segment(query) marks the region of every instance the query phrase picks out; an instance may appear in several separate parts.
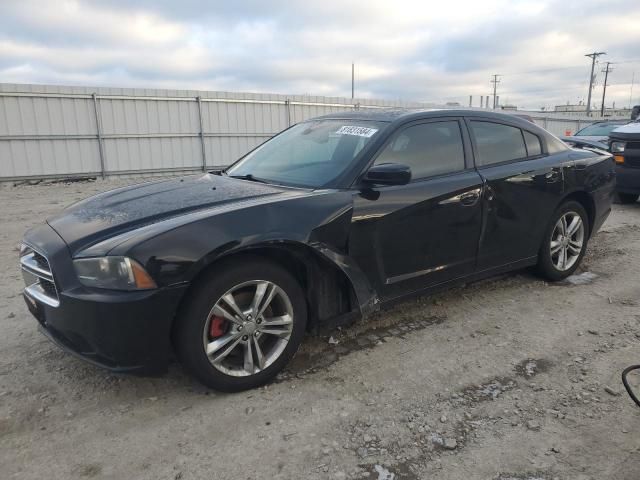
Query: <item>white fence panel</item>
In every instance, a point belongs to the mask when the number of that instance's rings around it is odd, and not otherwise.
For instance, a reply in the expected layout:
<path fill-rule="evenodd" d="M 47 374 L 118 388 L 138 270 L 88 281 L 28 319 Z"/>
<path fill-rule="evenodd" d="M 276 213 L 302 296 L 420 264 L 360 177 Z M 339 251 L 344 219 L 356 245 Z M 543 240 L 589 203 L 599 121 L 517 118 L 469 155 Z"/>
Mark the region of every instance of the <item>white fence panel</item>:
<path fill-rule="evenodd" d="M 100 160 L 96 140 L 86 140 L 66 139 L 62 138 L 53 140 L 49 139 L 29 140 L 0 140 L 0 181 L 4 180 L 4 177 L 33 177 L 56 176 L 71 176 L 80 173 L 100 174 Z"/>
<path fill-rule="evenodd" d="M 312 117 L 359 109 L 363 110 L 394 107 L 427 108 L 435 106 L 414 102 L 310 96 L 146 89 L 104 88 L 0 84 L 0 181 L 31 178 L 111 175 L 156 174 L 199 171 L 218 166 L 228 165 L 275 134 L 294 124 Z M 557 135 L 571 134 L 589 123 L 598 120 L 536 112 L 518 112 L 532 115 L 535 122 Z"/>

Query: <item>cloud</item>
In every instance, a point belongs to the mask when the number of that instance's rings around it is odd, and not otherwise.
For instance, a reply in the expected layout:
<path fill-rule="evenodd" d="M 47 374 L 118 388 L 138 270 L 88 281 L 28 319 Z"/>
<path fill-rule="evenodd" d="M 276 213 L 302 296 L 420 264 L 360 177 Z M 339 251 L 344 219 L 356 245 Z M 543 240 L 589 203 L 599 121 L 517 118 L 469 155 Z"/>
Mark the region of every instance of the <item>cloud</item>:
<path fill-rule="evenodd" d="M 600 60 L 617 62 L 610 77 L 609 101 L 628 105 L 633 71 L 640 80 L 640 52 L 637 39 L 640 5 L 636 0 L 609 0 L 605 9 L 599 0 L 499 0 L 403 1 L 310 0 L 295 3 L 286 0 L 217 2 L 198 0 L 63 0 L 57 1 L 19 0 L 4 2 L 0 25 L 0 78 L 7 82 L 52 83 L 269 92 L 337 96 L 350 96 L 350 63 L 356 62 L 356 91 L 359 96 L 436 102 L 457 101 L 466 104 L 469 97 L 491 94 L 491 74 L 503 74 L 498 91 L 503 101 L 532 108 L 585 100 L 590 64 L 584 53 L 596 50 L 609 52 Z M 601 86 L 597 84 L 593 99 L 600 99 Z"/>

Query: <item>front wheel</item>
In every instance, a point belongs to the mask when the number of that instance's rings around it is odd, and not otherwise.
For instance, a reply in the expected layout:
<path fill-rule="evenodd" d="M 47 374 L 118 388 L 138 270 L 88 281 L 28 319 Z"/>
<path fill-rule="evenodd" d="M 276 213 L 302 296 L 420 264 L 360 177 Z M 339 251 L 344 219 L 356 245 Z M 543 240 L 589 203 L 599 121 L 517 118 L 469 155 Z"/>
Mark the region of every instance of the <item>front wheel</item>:
<path fill-rule="evenodd" d="M 588 239 L 589 227 L 588 218 L 584 207 L 576 201 L 568 201 L 560 206 L 553 216 L 544 238 L 539 252 L 538 269 L 542 276 L 552 281 L 561 280 L 571 275 L 577 268 L 585 253 Z"/>
<path fill-rule="evenodd" d="M 174 333 L 174 341 L 178 356 L 185 367 L 205 385 L 220 391 L 233 392 L 257 387 L 271 381 L 293 356 L 301 343 L 306 327 L 307 307 L 303 292 L 294 277 L 276 264 L 257 257 L 244 256 L 233 262 L 222 263 L 203 276 L 183 304 Z"/>

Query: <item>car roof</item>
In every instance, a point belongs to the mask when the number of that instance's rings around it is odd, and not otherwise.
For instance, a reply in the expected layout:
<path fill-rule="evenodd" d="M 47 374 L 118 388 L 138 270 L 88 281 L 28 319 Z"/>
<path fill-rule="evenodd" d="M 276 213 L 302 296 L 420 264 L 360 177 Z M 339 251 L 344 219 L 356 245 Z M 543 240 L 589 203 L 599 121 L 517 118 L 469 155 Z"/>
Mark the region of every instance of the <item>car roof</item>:
<path fill-rule="evenodd" d="M 435 109 L 385 108 L 376 108 L 376 109 L 361 107 L 363 110 L 346 111 L 329 114 L 313 118 L 308 120 L 329 119 L 341 119 L 375 121 L 397 123 L 404 123 L 409 121 L 448 116 L 480 117 L 506 121 L 519 125 L 525 128 L 536 130 L 543 130 L 530 121 L 514 113 L 504 113 L 481 109 Z"/>
<path fill-rule="evenodd" d="M 584 127 L 585 129 L 589 126 L 596 125 L 617 124 L 623 125 L 629 123 L 630 121 L 631 120 L 626 120 L 622 119 L 624 120 L 607 120 L 597 121 L 591 124 Z"/>
<path fill-rule="evenodd" d="M 456 108 L 426 108 L 422 109 L 416 108 L 368 108 L 365 106 L 361 106 L 361 110 L 356 110 L 332 113 L 311 119 L 309 120 L 326 119 L 338 119 L 363 120 L 386 122 L 392 122 L 435 117 L 458 117 L 462 116 L 469 117 L 484 117 L 513 121 L 523 121 L 525 125 L 532 125 L 530 122 L 515 114 L 511 113 L 503 113 L 486 110 L 479 110 Z"/>

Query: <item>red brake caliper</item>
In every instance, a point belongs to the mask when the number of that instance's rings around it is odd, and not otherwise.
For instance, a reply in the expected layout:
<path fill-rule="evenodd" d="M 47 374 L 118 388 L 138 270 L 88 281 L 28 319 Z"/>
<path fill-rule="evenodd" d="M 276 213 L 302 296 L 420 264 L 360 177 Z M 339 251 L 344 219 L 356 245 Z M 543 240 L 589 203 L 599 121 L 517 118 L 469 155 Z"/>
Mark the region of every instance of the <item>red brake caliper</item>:
<path fill-rule="evenodd" d="M 210 323 L 210 329 L 209 333 L 211 338 L 216 338 L 221 336 L 225 334 L 226 321 L 223 317 L 212 316 Z"/>

